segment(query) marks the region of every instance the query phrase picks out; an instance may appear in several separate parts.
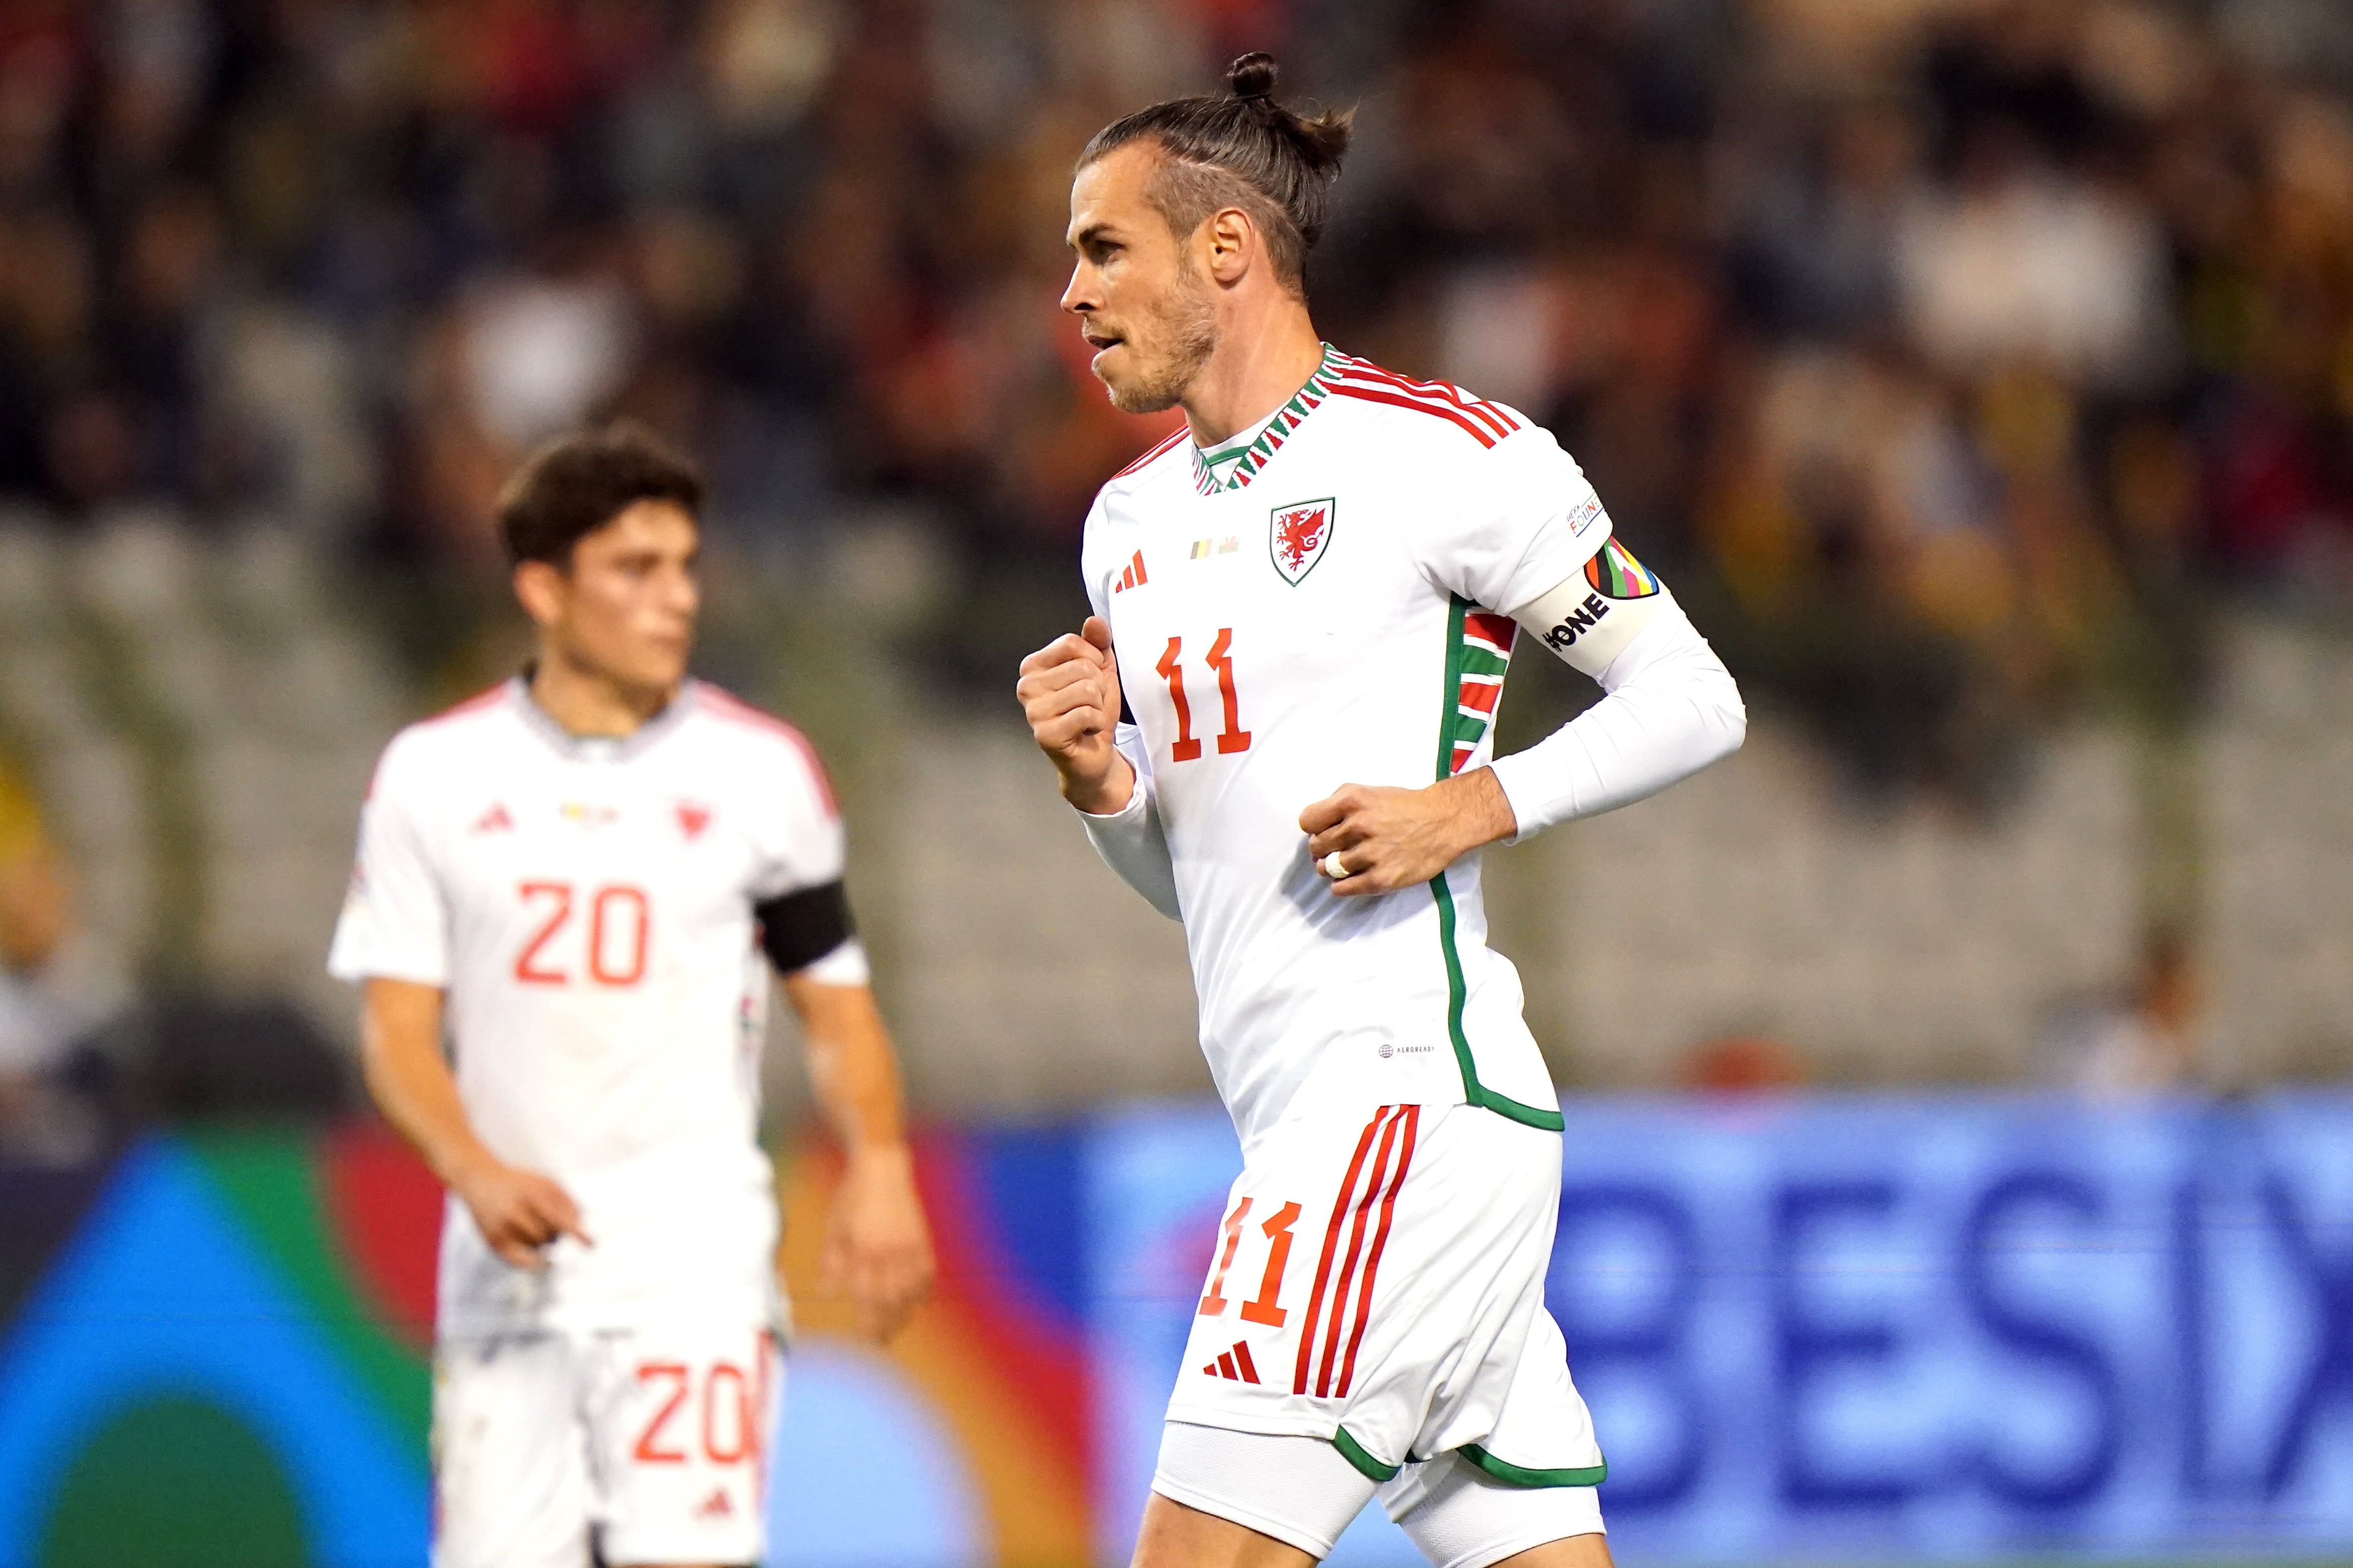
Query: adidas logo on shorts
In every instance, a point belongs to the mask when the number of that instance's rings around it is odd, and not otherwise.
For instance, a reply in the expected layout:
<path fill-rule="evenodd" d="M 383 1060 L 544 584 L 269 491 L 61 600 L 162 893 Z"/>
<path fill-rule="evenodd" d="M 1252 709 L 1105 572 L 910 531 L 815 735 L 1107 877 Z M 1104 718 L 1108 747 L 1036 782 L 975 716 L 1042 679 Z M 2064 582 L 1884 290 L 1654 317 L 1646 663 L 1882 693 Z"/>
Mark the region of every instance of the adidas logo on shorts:
<path fill-rule="evenodd" d="M 720 1519 L 732 1517 L 734 1510 L 731 1493 L 724 1486 L 717 1489 L 694 1510 L 695 1517 L 704 1519 Z"/>
<path fill-rule="evenodd" d="M 1205 1365 L 1200 1369 L 1204 1374 L 1257 1384 L 1261 1382 L 1245 1342 L 1237 1342 L 1228 1352 L 1221 1352 L 1214 1362 Z"/>

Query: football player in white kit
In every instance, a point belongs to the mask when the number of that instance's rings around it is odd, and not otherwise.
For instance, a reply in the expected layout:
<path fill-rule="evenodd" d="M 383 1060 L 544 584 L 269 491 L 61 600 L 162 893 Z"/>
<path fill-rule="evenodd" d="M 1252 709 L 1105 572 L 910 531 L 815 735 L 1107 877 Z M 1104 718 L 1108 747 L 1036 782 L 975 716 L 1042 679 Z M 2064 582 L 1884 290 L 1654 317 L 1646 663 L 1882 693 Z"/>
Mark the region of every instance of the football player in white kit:
<path fill-rule="evenodd" d="M 538 628 L 538 655 L 526 673 L 392 740 L 364 806 L 358 866 L 329 961 L 334 974 L 363 985 L 364 1075 L 377 1104 L 448 1188 L 439 1262 L 433 1434 L 437 1568 L 748 1564 L 762 1555 L 764 1464 L 782 1386 L 774 1180 L 755 1139 L 759 1064 L 772 965 L 801 1021 L 815 1089 L 848 1157 L 824 1247 L 830 1287 L 849 1293 L 869 1331 L 887 1336 L 927 1289 L 934 1265 L 902 1130 L 897 1071 L 843 892 L 844 834 L 823 767 L 797 731 L 685 674 L 696 613 L 698 475 L 649 435 L 626 426 L 561 440 L 531 459 L 501 501 L 516 594 Z"/>
<path fill-rule="evenodd" d="M 1289 1564 L 1320 1557 L 1375 1495 L 1440 1568 L 1566 1568 L 1609 1562 L 1596 1489 L 1607 1468 L 1543 1295 L 1559 1197 L 1562 1118 L 1510 963 L 1486 947 L 1477 850 L 1645 796 L 1736 748 L 1746 719 L 1732 679 L 1662 586 L 1623 545 L 1578 466 L 1521 413 L 1448 385 L 1398 375 L 1318 342 L 1302 279 L 1349 132 L 1342 117 L 1303 120 L 1273 101 L 1274 62 L 1258 54 L 1235 62 L 1228 94 L 1165 102 L 1106 127 L 1079 160 L 1069 234 L 1078 259 L 1066 294 L 1115 405 L 1137 412 L 1181 405 L 1188 426 L 1105 485 L 1087 521 L 1082 563 L 1094 616 L 1023 663 L 1018 695 L 1103 858 L 1186 931 L 1207 1058 L 1240 1134 L 1246 1169 L 1231 1189 L 1168 1415 L 1135 1561 L 1148 1568 Z M 1605 699 L 1535 747 L 1494 759 L 1490 731 L 1509 657 L 1523 630 L 1600 682 Z"/>

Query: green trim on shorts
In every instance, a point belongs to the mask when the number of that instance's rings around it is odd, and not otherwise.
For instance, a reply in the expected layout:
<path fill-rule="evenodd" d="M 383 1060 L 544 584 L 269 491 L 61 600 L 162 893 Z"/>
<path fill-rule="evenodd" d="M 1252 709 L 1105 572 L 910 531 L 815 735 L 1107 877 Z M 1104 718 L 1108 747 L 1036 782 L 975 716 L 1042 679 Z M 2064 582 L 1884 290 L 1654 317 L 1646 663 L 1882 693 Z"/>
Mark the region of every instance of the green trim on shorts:
<path fill-rule="evenodd" d="M 1360 1472 L 1377 1483 L 1386 1482 L 1398 1474 L 1401 1467 L 1398 1465 L 1384 1465 L 1369 1454 L 1343 1426 L 1336 1429 L 1332 1441 L 1336 1449 Z"/>
<path fill-rule="evenodd" d="M 1540 1469 L 1525 1468 L 1499 1459 L 1477 1444 L 1466 1444 L 1455 1451 L 1495 1479 L 1526 1488 L 1590 1487 L 1599 1485 L 1608 1479 L 1607 1458 L 1599 1465 L 1587 1468 Z"/>

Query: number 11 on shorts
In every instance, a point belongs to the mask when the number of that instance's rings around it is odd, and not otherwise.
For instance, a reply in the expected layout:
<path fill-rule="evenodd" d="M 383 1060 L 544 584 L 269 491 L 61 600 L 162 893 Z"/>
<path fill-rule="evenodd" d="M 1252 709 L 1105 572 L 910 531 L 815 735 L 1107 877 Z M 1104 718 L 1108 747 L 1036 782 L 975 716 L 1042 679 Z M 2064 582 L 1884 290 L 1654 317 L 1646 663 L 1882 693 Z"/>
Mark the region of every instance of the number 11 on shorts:
<path fill-rule="evenodd" d="M 1258 1227 L 1269 1244 L 1257 1295 L 1240 1305 L 1241 1319 L 1279 1330 L 1287 1320 L 1287 1310 L 1277 1304 L 1293 1242 L 1292 1228 L 1303 1211 L 1299 1203 L 1286 1201 Z M 1254 1201 L 1246 1196 L 1239 1201 L 1221 1226 L 1221 1241 L 1217 1269 L 1197 1311 L 1198 1316 L 1220 1316 L 1229 1303 L 1222 1288 L 1240 1247 L 1243 1225 Z"/>

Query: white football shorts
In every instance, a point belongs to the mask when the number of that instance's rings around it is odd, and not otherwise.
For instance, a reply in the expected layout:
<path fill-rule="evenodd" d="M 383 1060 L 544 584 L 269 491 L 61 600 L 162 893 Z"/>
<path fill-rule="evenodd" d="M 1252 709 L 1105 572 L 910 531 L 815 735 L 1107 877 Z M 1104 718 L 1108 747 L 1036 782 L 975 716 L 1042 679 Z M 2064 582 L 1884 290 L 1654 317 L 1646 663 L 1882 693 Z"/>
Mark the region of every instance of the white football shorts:
<path fill-rule="evenodd" d="M 1331 1553 L 1344 1531 L 1375 1496 L 1434 1568 L 1484 1568 L 1538 1545 L 1582 1534 L 1605 1532 L 1594 1487 L 1523 1487 L 1497 1479 L 1455 1452 L 1406 1466 L 1398 1477 L 1377 1485 L 1332 1444 L 1317 1438 L 1240 1432 L 1172 1422 L 1166 1425 L 1152 1489 L 1163 1496 L 1297 1547 L 1319 1561 Z"/>
<path fill-rule="evenodd" d="M 765 1466 L 782 1392 L 783 1364 L 773 1335 L 764 1326 L 681 1326 L 628 1330 L 537 1331 L 443 1344 L 437 1348 L 432 1440 L 435 1494 L 434 1568 L 589 1568 L 592 1542 L 606 1564 L 753 1563 L 763 1555 Z"/>
<path fill-rule="evenodd" d="M 1563 1339 L 1542 1299 L 1558 1215 L 1561 1136 L 1470 1105 L 1399 1105 L 1340 1117 L 1314 1113 L 1285 1121 L 1252 1153 L 1230 1191 L 1166 1418 L 1172 1423 L 1327 1440 L 1381 1490 L 1393 1517 L 1411 1506 L 1421 1463 L 1451 1453 L 1499 1482 L 1524 1488 L 1593 1488 L 1607 1473 L 1588 1412 L 1570 1378 Z"/>

